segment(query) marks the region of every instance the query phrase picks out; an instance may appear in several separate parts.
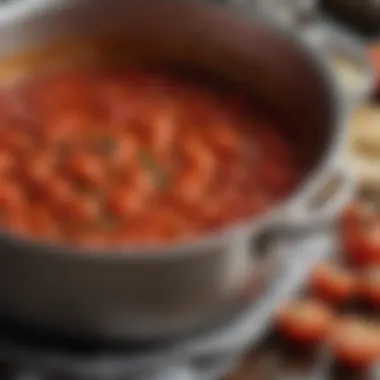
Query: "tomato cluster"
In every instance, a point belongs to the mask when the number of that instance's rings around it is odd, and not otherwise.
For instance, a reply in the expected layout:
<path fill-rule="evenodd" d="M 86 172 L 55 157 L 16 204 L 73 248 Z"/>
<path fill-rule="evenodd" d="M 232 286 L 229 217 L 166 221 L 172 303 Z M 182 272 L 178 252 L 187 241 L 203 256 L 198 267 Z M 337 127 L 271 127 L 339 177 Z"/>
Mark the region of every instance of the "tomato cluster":
<path fill-rule="evenodd" d="M 279 131 L 279 124 L 246 97 L 237 91 L 225 91 L 179 75 L 139 68 L 85 67 L 57 71 L 2 90 L 0 97 L 0 225 L 5 229 L 32 238 L 89 247 L 109 246 L 133 243 L 144 244 L 188 239 L 258 215 L 287 195 L 297 181 L 298 167 L 291 144 Z"/>
<path fill-rule="evenodd" d="M 309 297 L 291 302 L 279 310 L 277 317 L 277 329 L 290 340 L 304 344 L 328 343 L 330 347 L 338 360 L 347 365 L 358 367 L 365 367 L 373 364 L 380 359 L 380 324 L 376 316 L 380 308 L 380 213 L 368 203 L 356 202 L 349 207 L 344 214 L 340 225 L 342 248 L 342 254 L 337 260 L 324 262 L 315 268 L 311 276 L 309 284 Z M 360 316 L 356 313 L 348 316 L 341 312 L 343 308 L 355 310 L 358 305 L 370 310 L 373 317 L 365 318 Z"/>

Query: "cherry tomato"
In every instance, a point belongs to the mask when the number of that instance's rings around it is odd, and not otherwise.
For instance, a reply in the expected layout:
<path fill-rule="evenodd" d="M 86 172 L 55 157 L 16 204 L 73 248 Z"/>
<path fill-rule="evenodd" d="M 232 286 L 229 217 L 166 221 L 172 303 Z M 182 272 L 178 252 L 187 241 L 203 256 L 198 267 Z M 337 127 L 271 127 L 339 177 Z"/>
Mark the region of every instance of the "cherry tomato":
<path fill-rule="evenodd" d="M 216 162 L 215 157 L 212 152 L 206 144 L 198 137 L 190 135 L 186 137 L 183 143 L 184 152 L 188 161 L 188 164 L 191 169 L 198 172 L 200 176 L 207 178 L 212 176 L 216 169 Z"/>
<path fill-rule="evenodd" d="M 344 319 L 338 319 L 332 327 L 330 331 L 329 342 L 337 360 L 343 364 L 354 367 L 359 367 L 361 368 L 370 366 L 380 359 L 380 333 L 378 328 L 359 319 L 351 318 Z"/>
<path fill-rule="evenodd" d="M 344 229 L 343 240 L 343 247 L 349 259 L 354 263 L 358 265 L 373 265 L 380 264 L 380 222 L 377 222 L 369 226 L 361 227 L 352 227 Z"/>
<path fill-rule="evenodd" d="M 186 204 L 195 204 L 201 201 L 204 196 L 206 188 L 206 185 L 203 180 L 197 172 L 193 171 L 189 171 L 186 173 L 182 173 L 175 181 L 173 185 L 173 194 L 180 202 L 184 202 Z"/>
<path fill-rule="evenodd" d="M 315 300 L 302 300 L 291 302 L 277 312 L 276 321 L 277 329 L 289 339 L 298 343 L 307 343 L 311 344 L 319 342 L 325 339 L 330 329 L 333 318 L 332 313 L 328 306 Z"/>
<path fill-rule="evenodd" d="M 0 211 L 7 214 L 15 212 L 17 213 L 25 206 L 27 201 L 25 195 L 21 189 L 16 183 L 8 182 L 0 182 Z"/>
<path fill-rule="evenodd" d="M 145 170 L 137 168 L 130 173 L 130 183 L 134 190 L 140 194 L 140 196 L 145 198 L 151 193 L 152 193 L 155 187 L 155 181 L 154 174 L 158 177 L 161 173 L 157 172 L 155 168 L 153 168 L 151 173 L 149 170 Z M 159 178 L 156 179 L 159 181 Z"/>
<path fill-rule="evenodd" d="M 374 222 L 378 219 L 378 214 L 372 204 L 368 202 L 362 201 L 355 201 L 349 205 L 343 213 L 342 218 L 342 222 L 343 226 L 356 228 L 363 225 L 367 225 Z"/>
<path fill-rule="evenodd" d="M 33 189 L 42 190 L 45 186 L 48 180 L 51 176 L 54 170 L 54 166 L 55 162 L 53 156 L 48 154 L 42 154 L 33 157 L 27 162 L 25 164 L 24 172 L 27 179 L 27 185 L 31 185 Z"/>
<path fill-rule="evenodd" d="M 93 186 L 94 185 L 99 186 L 105 183 L 106 177 L 103 162 L 97 156 L 82 153 L 77 155 L 73 157 L 70 163 L 70 170 L 75 180 L 79 181 L 81 185 L 82 184 Z"/>
<path fill-rule="evenodd" d="M 113 190 L 109 197 L 108 202 L 108 207 L 111 213 L 112 214 L 120 218 L 127 219 L 135 216 L 141 213 L 143 209 L 144 205 L 144 199 L 138 191 L 129 187 L 120 187 Z"/>
<path fill-rule="evenodd" d="M 378 258 L 377 236 L 380 227 L 378 214 L 376 210 L 370 203 L 361 201 L 356 201 L 349 206 L 343 214 L 342 218 L 341 231 L 343 249 L 351 261 L 358 265 L 366 265 L 370 264 L 374 261 L 377 262 Z"/>
<path fill-rule="evenodd" d="M 113 164 L 118 168 L 119 168 L 125 173 L 126 169 L 130 172 L 130 168 L 136 165 L 138 157 L 138 142 L 133 134 L 129 133 L 123 134 L 117 134 L 112 138 L 105 138 L 102 142 L 103 146 L 108 144 L 108 146 L 111 145 L 110 150 L 112 151 L 111 156 Z"/>
<path fill-rule="evenodd" d="M 49 147 L 54 147 L 65 142 L 72 141 L 78 138 L 80 133 L 90 128 L 92 119 L 84 110 L 80 110 L 73 112 L 67 112 L 55 113 L 45 124 L 41 131 L 41 137 L 43 142 Z"/>
<path fill-rule="evenodd" d="M 376 307 L 380 307 L 380 267 L 372 267 L 374 268 L 369 268 L 364 271 L 360 277 L 358 287 L 359 293 L 362 298 L 370 304 Z"/>
<path fill-rule="evenodd" d="M 100 211 L 100 207 L 99 202 L 95 199 L 89 197 L 83 196 L 75 196 L 67 203 L 65 208 L 62 213 L 68 218 L 68 223 L 74 223 L 73 227 L 78 224 L 84 224 L 93 223 L 99 217 Z"/>
<path fill-rule="evenodd" d="M 175 117 L 176 117 L 174 110 L 170 109 L 164 108 L 159 111 L 153 110 L 153 114 L 151 116 L 150 127 L 149 131 L 150 137 L 150 144 L 155 155 L 160 158 L 160 161 L 165 162 L 173 147 L 176 135 L 177 125 Z"/>
<path fill-rule="evenodd" d="M 310 285 L 311 292 L 315 295 L 328 302 L 341 304 L 352 298 L 355 292 L 357 283 L 355 275 L 348 270 L 335 264 L 328 262 L 324 262 L 316 267 L 311 276 Z"/>

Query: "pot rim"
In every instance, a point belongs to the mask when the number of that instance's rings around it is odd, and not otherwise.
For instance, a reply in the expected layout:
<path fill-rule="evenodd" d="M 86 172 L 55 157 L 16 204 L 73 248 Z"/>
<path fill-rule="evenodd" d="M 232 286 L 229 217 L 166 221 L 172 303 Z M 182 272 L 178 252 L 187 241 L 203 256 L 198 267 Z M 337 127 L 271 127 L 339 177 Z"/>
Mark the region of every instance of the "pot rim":
<path fill-rule="evenodd" d="M 347 135 L 345 129 L 348 119 L 348 106 L 339 92 L 338 85 L 328 64 L 312 47 L 297 37 L 297 32 L 284 27 L 270 20 L 256 20 L 255 24 L 278 33 L 283 39 L 284 43 L 292 45 L 302 54 L 311 58 L 314 70 L 326 87 L 331 96 L 330 99 L 332 107 L 332 124 L 336 126 L 331 140 L 319 164 L 309 173 L 305 177 L 298 186 L 298 189 L 283 201 L 271 208 L 260 217 L 236 224 L 224 227 L 216 231 L 191 240 L 171 244 L 135 246 L 135 245 L 107 248 L 93 248 L 89 249 L 36 241 L 18 236 L 9 232 L 0 231 L 0 239 L 6 239 L 14 246 L 27 249 L 29 254 L 47 255 L 58 254 L 61 258 L 94 261 L 102 260 L 113 261 L 119 261 L 172 260 L 212 252 L 223 247 L 227 247 L 233 237 L 250 236 L 269 225 L 271 221 L 280 219 L 285 224 L 291 224 L 291 215 L 295 208 L 306 201 L 312 194 L 315 187 L 323 178 L 326 171 L 332 169 L 336 161 L 336 157 L 345 141 Z M 35 0 L 21 4 L 26 0 L 19 0 L 14 3 L 18 5 L 14 10 L 10 5 L 10 13 L 14 17 L 5 17 L 0 19 L 1 26 L 6 27 L 15 23 L 22 22 L 36 14 L 53 12 L 61 5 L 74 5 L 70 0 L 49 1 L 41 0 Z M 203 7 L 208 7 L 214 11 L 221 11 L 220 6 L 213 4 L 197 4 Z M 242 22 L 254 22 L 240 13 L 230 17 L 241 17 Z M 91 2 L 87 2 L 85 6 L 91 6 Z"/>

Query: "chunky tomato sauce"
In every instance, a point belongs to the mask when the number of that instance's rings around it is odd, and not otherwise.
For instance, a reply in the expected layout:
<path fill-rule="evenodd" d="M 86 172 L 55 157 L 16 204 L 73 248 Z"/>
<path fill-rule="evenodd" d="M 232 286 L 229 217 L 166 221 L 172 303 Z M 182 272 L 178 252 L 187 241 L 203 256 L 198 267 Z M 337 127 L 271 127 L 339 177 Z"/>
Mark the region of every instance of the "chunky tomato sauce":
<path fill-rule="evenodd" d="M 297 182 L 299 167 L 290 143 L 281 133 L 280 124 L 242 95 L 233 91 L 224 91 L 177 76 L 143 69 L 90 69 L 78 68 L 46 75 L 3 91 L 0 101 L 0 222 L 3 229 L 31 238 L 73 245 L 96 247 L 129 244 L 161 243 L 189 239 L 259 215 L 288 194 Z"/>

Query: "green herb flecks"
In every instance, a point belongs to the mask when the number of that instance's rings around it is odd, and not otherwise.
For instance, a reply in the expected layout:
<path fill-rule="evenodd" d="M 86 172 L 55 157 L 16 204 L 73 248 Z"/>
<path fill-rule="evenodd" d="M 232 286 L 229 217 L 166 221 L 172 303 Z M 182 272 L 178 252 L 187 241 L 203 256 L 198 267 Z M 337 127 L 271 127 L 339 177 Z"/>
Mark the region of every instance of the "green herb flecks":
<path fill-rule="evenodd" d="M 168 173 L 159 165 L 156 159 L 153 154 L 145 150 L 139 151 L 139 160 L 141 164 L 144 168 L 150 172 L 155 179 L 156 183 L 159 187 L 165 187 L 169 185 L 170 181 L 170 177 Z"/>

